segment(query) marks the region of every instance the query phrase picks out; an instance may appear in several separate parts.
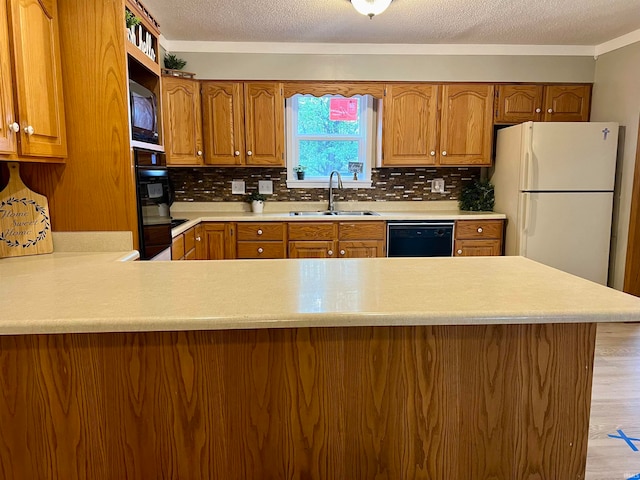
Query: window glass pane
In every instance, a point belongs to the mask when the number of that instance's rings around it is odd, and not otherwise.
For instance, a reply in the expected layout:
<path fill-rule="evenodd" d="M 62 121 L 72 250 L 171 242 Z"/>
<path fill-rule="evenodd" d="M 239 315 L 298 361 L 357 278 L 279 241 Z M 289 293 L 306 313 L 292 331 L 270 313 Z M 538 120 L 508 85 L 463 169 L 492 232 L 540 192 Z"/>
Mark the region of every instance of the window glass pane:
<path fill-rule="evenodd" d="M 310 177 L 328 177 L 332 170 L 337 170 L 344 175 L 349 175 L 348 166 L 348 162 L 357 162 L 359 157 L 359 142 L 350 140 L 301 140 L 299 143 L 299 164 L 306 167 L 305 174 Z"/>
<path fill-rule="evenodd" d="M 302 135 L 360 135 L 360 99 L 355 97 L 347 99 L 339 99 L 347 102 L 334 102 L 334 111 L 332 116 L 331 107 L 331 97 L 327 96 L 319 98 L 310 96 L 300 96 L 298 99 L 298 110 L 297 115 L 298 125 L 297 134 Z M 331 118 L 355 118 L 355 120 L 343 121 L 345 120 L 332 120 Z M 335 110 L 345 110 L 343 116 Z M 353 115 L 354 109 L 357 114 Z"/>

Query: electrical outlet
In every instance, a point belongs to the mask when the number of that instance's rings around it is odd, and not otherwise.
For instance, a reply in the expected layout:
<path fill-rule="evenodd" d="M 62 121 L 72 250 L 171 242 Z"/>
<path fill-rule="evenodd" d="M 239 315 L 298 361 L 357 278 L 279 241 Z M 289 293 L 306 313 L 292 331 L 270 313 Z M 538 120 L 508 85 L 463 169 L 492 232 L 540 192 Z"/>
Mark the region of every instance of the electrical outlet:
<path fill-rule="evenodd" d="M 232 180 L 232 194 L 245 194 L 245 184 L 244 180 Z"/>
<path fill-rule="evenodd" d="M 434 193 L 444 193 L 445 188 L 445 184 L 444 179 L 440 178 L 437 178 L 432 180 L 431 187 L 431 192 Z"/>
<path fill-rule="evenodd" d="M 260 180 L 258 185 L 259 193 L 264 194 L 273 194 L 273 182 L 270 180 Z"/>

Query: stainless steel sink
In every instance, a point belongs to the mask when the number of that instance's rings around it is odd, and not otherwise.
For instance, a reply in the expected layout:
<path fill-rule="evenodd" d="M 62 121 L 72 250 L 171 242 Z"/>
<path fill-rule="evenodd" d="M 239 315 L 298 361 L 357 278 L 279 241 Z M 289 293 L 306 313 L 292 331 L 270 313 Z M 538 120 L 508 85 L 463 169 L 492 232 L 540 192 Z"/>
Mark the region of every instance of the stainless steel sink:
<path fill-rule="evenodd" d="M 379 215 L 378 213 L 371 211 L 308 211 L 295 211 L 290 213 L 291 216 L 375 216 Z"/>

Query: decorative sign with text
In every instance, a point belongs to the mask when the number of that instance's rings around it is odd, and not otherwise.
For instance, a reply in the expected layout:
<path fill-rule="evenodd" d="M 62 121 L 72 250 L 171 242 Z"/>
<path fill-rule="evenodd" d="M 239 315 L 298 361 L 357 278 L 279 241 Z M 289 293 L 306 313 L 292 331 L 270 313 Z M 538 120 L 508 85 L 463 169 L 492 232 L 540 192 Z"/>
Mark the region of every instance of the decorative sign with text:
<path fill-rule="evenodd" d="M 358 121 L 358 98 L 330 98 L 330 121 Z"/>
<path fill-rule="evenodd" d="M 53 246 L 47 198 L 32 191 L 20 179 L 17 161 L 9 163 L 10 179 L 5 189 L 0 192 L 0 258 L 8 257 L 49 253 L 53 252 Z"/>
<path fill-rule="evenodd" d="M 156 61 L 157 57 L 156 53 L 157 45 L 157 38 L 150 32 L 147 29 L 143 24 L 140 24 L 129 27 L 127 30 L 127 40 L 138 48 L 138 49 L 155 63 L 159 63 Z"/>

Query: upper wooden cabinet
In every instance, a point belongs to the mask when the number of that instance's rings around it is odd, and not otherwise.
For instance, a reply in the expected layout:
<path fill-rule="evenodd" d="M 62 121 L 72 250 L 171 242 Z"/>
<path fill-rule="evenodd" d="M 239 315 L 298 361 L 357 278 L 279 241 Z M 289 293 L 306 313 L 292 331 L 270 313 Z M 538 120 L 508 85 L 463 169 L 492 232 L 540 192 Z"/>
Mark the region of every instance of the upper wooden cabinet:
<path fill-rule="evenodd" d="M 163 100 L 162 104 L 166 158 L 168 165 L 203 165 L 203 157 L 202 123 L 199 82 L 191 79 L 163 76 L 162 83 Z"/>
<path fill-rule="evenodd" d="M 439 151 L 439 165 L 463 165 L 486 166 L 491 165 L 491 156 L 493 125 L 493 109 L 494 89 L 493 85 L 456 85 L 452 84 L 442 86 L 441 129 Z"/>
<path fill-rule="evenodd" d="M 383 166 L 454 165 L 468 165 L 487 166 L 491 164 L 493 97 L 493 85 L 454 84 L 441 86 L 425 84 L 401 84 L 397 85 L 387 85 L 384 103 L 383 134 Z"/>
<path fill-rule="evenodd" d="M 57 12 L 56 0 L 0 0 L 0 113 L 2 120 L 0 127 L 0 156 L 5 159 L 14 159 L 43 162 L 61 162 L 67 155 L 67 149 Z"/>
<path fill-rule="evenodd" d="M 564 86 L 562 85 L 550 85 L 545 87 L 544 104 L 544 121 L 563 122 L 571 122 L 588 121 L 590 112 L 591 89 L 591 85 Z"/>
<path fill-rule="evenodd" d="M 496 90 L 496 100 L 495 123 L 514 124 L 529 121 L 588 121 L 590 112 L 591 85 L 586 84 L 582 85 L 497 85 Z"/>
<path fill-rule="evenodd" d="M 245 165 L 250 166 L 284 166 L 284 102 L 281 83 L 267 82 L 223 82 L 203 81 L 202 86 L 202 102 L 205 148 L 205 165 L 232 166 Z"/>

